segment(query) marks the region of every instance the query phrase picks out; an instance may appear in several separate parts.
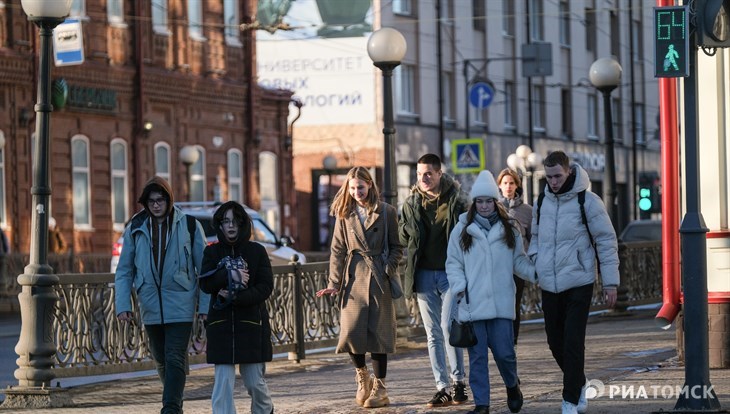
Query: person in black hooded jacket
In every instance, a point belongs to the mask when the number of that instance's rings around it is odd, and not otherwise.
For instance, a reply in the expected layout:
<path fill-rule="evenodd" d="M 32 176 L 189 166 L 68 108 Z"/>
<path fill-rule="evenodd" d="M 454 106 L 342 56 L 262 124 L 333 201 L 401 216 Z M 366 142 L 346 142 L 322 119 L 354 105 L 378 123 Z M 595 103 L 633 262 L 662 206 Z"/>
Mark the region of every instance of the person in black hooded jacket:
<path fill-rule="evenodd" d="M 251 414 L 273 414 L 273 405 L 265 378 L 265 363 L 272 360 L 271 326 L 265 302 L 273 291 L 273 276 L 270 261 L 264 246 L 250 240 L 252 232 L 252 223 L 243 206 L 230 200 L 219 207 L 213 217 L 213 225 L 217 230 L 219 242 L 206 247 L 204 252 L 200 284 L 202 291 L 211 294 L 210 309 L 208 313 L 207 334 L 207 362 L 215 365 L 215 381 L 212 397 L 212 409 L 215 414 L 236 414 L 233 398 L 236 364 L 238 365 L 244 386 L 251 397 Z"/>

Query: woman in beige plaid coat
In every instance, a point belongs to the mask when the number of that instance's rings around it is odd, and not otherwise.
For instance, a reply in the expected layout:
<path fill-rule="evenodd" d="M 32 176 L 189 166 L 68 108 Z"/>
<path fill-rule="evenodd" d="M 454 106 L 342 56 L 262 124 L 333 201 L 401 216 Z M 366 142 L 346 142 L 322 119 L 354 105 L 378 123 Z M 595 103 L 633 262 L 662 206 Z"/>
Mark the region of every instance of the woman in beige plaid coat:
<path fill-rule="evenodd" d="M 362 167 L 354 167 L 347 173 L 347 178 L 333 200 L 330 212 L 336 219 L 331 246 L 330 269 L 328 287 L 317 292 L 317 296 L 342 294 L 337 298 L 340 309 L 340 334 L 336 352 L 348 352 L 356 369 L 357 392 L 356 397 L 357 404 L 367 408 L 383 407 L 390 403 L 384 383 L 387 370 L 387 354 L 395 352 L 396 318 L 389 277 L 397 278 L 397 267 L 402 255 L 402 251 L 397 232 L 397 211 L 393 206 L 379 201 L 379 192 L 368 170 Z M 371 353 L 374 378 L 370 376 L 365 360 L 365 353 Z"/>

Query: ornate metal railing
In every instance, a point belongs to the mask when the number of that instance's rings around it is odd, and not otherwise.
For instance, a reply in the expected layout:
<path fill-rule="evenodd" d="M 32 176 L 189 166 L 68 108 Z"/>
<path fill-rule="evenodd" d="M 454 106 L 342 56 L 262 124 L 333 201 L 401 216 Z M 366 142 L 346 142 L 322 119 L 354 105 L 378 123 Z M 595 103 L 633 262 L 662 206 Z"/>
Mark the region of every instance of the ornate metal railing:
<path fill-rule="evenodd" d="M 117 320 L 114 305 L 113 275 L 106 273 L 73 273 L 59 275 L 60 284 L 56 287 L 59 299 L 54 310 L 53 330 L 57 347 L 55 370 L 57 377 L 67 377 L 106 374 L 154 368 L 147 346 L 146 334 L 139 320 L 123 323 Z M 339 330 L 339 310 L 335 305 L 335 298 L 330 296 L 316 297 L 316 291 L 327 284 L 328 262 L 296 264 L 274 267 L 274 292 L 267 304 L 271 319 L 274 353 L 289 353 L 290 360 L 304 358 L 305 350 L 332 346 L 336 343 Z M 659 243 L 633 243 L 620 246 L 622 286 L 626 289 L 620 295 L 620 306 L 661 300 L 661 247 Z M 196 319 L 189 350 L 190 364 L 205 362 L 206 337 L 204 325 Z M 397 304 L 399 312 L 399 326 L 412 329 L 422 326 L 415 300 L 399 300 Z M 527 284 L 522 304 L 522 312 L 525 319 L 541 317 L 539 287 Z M 601 285 L 597 282 L 592 309 L 606 308 L 601 295 Z M 134 315 L 140 315 L 133 297 Z"/>

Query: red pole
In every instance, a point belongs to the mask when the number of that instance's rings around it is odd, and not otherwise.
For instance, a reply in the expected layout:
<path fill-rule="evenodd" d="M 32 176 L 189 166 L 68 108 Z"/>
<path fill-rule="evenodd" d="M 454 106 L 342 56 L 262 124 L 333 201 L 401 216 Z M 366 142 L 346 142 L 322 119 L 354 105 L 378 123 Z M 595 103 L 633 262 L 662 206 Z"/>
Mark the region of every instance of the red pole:
<path fill-rule="evenodd" d="M 679 312 L 680 292 L 680 242 L 679 227 L 680 223 L 679 184 L 679 143 L 678 120 L 677 91 L 677 81 L 673 78 L 660 78 L 659 85 L 661 147 L 662 221 L 662 268 L 663 290 L 663 305 L 655 317 L 655 322 L 664 329 L 668 329 Z M 657 7 L 674 6 L 674 0 L 657 0 Z"/>

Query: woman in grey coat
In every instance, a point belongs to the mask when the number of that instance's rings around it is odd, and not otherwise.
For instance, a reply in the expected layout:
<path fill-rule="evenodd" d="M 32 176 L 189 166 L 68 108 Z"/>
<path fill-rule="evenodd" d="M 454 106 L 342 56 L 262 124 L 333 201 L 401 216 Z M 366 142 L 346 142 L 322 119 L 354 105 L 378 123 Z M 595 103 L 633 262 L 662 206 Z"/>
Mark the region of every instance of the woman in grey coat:
<path fill-rule="evenodd" d="M 368 170 L 362 167 L 354 167 L 348 173 L 345 181 L 333 200 L 330 213 L 336 217 L 331 246 L 330 269 L 328 287 L 317 292 L 317 296 L 341 294 L 338 299 L 340 310 L 340 334 L 336 352 L 348 352 L 356 369 L 356 382 L 358 386 L 356 397 L 357 404 L 367 408 L 383 407 L 390 403 L 384 383 L 387 367 L 387 354 L 395 352 L 396 318 L 389 277 L 397 278 L 396 270 L 402 255 L 402 247 L 399 242 L 396 209 L 390 205 L 379 201 L 379 192 Z M 371 378 L 364 358 L 368 351 L 371 355 L 375 379 Z"/>
<path fill-rule="evenodd" d="M 501 195 L 500 202 L 506 209 L 510 217 L 514 219 L 520 224 L 519 228 L 523 240 L 525 252 L 528 249 L 531 236 L 532 206 L 523 202 L 523 189 L 521 183 L 521 179 L 518 173 L 512 169 L 506 168 L 499 173 L 497 181 Z M 513 321 L 514 339 L 514 344 L 517 344 L 520 326 L 521 304 L 525 282 L 521 278 L 514 276 L 513 278 L 516 286 L 515 307 L 516 316 Z"/>

